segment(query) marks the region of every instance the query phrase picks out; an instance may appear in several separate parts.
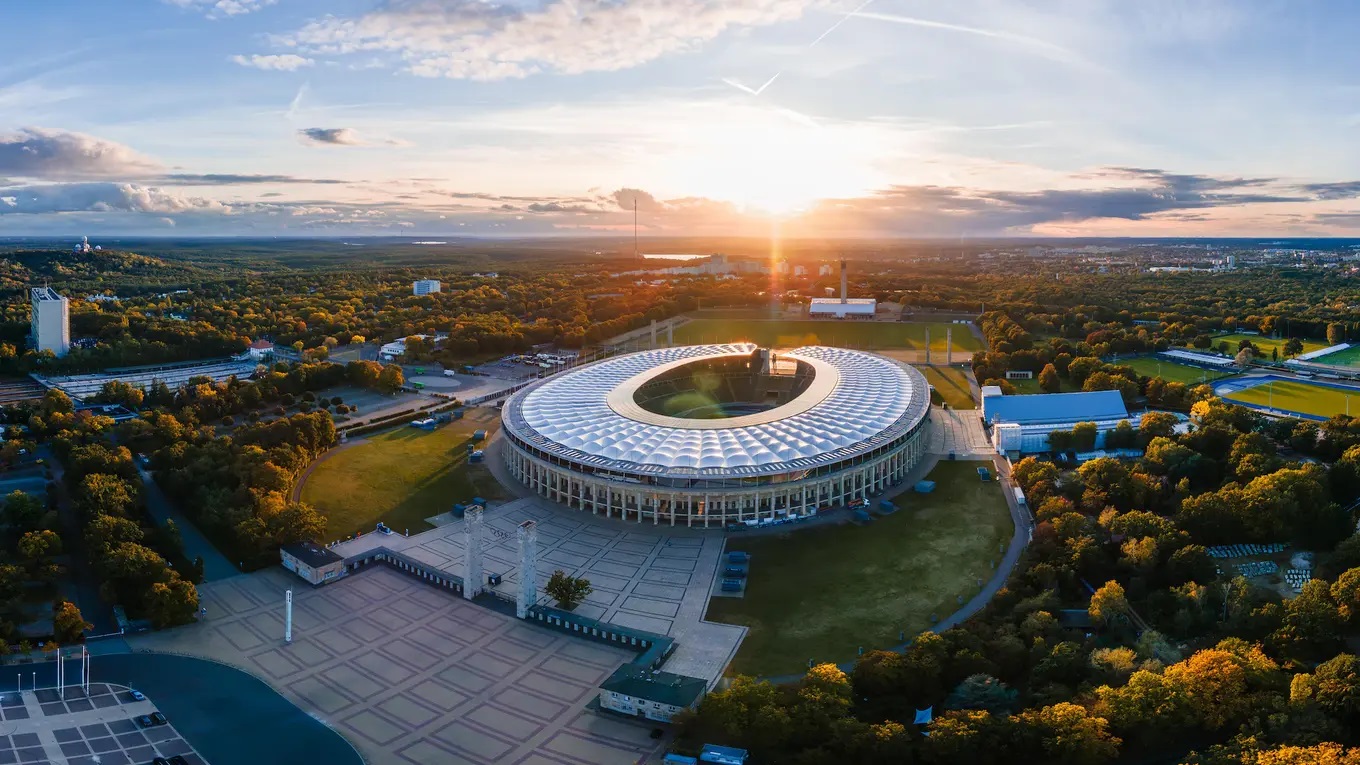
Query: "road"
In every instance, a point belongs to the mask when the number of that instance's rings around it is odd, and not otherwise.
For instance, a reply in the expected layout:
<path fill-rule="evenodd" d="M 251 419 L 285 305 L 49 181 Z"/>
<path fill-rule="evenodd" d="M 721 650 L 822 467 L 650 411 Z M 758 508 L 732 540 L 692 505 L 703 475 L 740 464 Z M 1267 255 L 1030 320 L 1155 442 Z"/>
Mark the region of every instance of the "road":
<path fill-rule="evenodd" d="M 240 573 L 239 569 L 233 564 L 197 529 L 196 525 L 180 512 L 169 500 L 156 483 L 151 473 L 139 466 L 138 471 L 145 488 L 145 496 L 148 512 L 160 526 L 168 520 L 174 520 L 183 542 L 186 557 L 191 561 L 197 557 L 202 557 L 204 564 L 204 581 L 223 579 Z"/>

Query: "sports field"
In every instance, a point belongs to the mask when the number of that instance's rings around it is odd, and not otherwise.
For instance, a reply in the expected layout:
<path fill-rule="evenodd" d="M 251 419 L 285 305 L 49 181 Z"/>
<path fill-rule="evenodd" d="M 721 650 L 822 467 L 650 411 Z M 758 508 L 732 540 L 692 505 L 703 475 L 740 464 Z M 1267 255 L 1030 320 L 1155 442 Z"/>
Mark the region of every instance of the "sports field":
<path fill-rule="evenodd" d="M 1255 347 L 1269 357 L 1272 349 L 1278 349 L 1280 358 L 1285 359 L 1284 345 L 1288 342 L 1288 338 L 1273 338 L 1259 335 L 1237 334 L 1214 336 L 1211 341 L 1213 348 L 1217 349 L 1221 342 L 1226 342 L 1230 345 L 1229 355 L 1236 355 L 1240 340 L 1250 340 Z M 1327 347 L 1329 345 L 1323 341 L 1302 339 L 1303 352 L 1307 353 Z"/>
<path fill-rule="evenodd" d="M 1225 377 L 1226 373 L 1201 368 L 1174 362 L 1154 356 L 1142 356 L 1112 362 L 1117 365 L 1130 367 L 1140 374 L 1150 377 L 1162 377 L 1164 380 L 1194 385 Z"/>
<path fill-rule="evenodd" d="M 1227 400 L 1259 407 L 1288 411 L 1319 418 L 1328 418 L 1337 414 L 1360 415 L 1360 388 L 1347 389 L 1297 380 L 1289 380 L 1281 378 L 1257 378 L 1263 382 L 1244 389 L 1237 388 L 1237 384 L 1250 381 L 1254 378 L 1243 378 L 1227 383 L 1228 388 L 1218 387 L 1220 396 Z"/>
<path fill-rule="evenodd" d="M 673 331 L 676 344 L 692 344 L 748 341 L 767 347 L 784 348 L 818 344 L 863 349 L 900 349 L 925 350 L 925 332 L 929 327 L 931 351 L 946 350 L 946 331 L 952 329 L 954 352 L 972 352 L 983 348 L 968 326 L 945 323 L 921 323 L 839 320 L 729 320 L 703 318 L 688 322 Z"/>
<path fill-rule="evenodd" d="M 744 598 L 713 598 L 706 619 L 746 625 L 751 628 L 730 669 L 731 673 L 770 676 L 805 671 L 808 659 L 840 662 L 854 660 L 858 646 L 868 649 L 896 646 L 903 631 L 909 638 L 929 627 L 932 613 L 943 619 L 958 609 L 958 596 L 970 597 L 978 592 L 977 579 L 988 580 L 992 574 L 991 561 L 1000 560 L 999 545 L 1009 542 L 1014 528 L 1000 483 L 979 481 L 976 469 L 991 462 L 940 462 L 928 477 L 938 483 L 933 494 L 904 493 L 897 500 L 898 511 L 863 526 L 845 525 L 777 535 L 729 538 L 727 549 L 747 551 L 752 555 L 748 587 Z"/>
<path fill-rule="evenodd" d="M 1345 366 L 1360 367 L 1360 344 L 1356 344 L 1346 349 L 1329 354 L 1312 360 L 1314 363 L 1338 366 Z"/>
<path fill-rule="evenodd" d="M 449 511 L 454 503 L 464 502 L 474 496 L 492 499 L 503 497 L 503 490 L 484 466 L 467 464 L 467 446 L 475 429 L 494 430 L 500 422 L 493 409 L 469 409 L 466 417 L 431 432 L 403 425 L 359 440 L 324 456 L 303 479 L 301 500 L 316 507 L 328 520 L 326 540 L 340 540 L 358 531 L 370 531 L 379 520 L 398 532 L 408 529 L 413 533 L 429 528 L 426 518 Z"/>
<path fill-rule="evenodd" d="M 919 365 L 915 367 L 924 374 L 928 382 L 933 387 L 932 404 L 947 403 L 952 409 L 970 409 L 975 407 L 967 374 L 963 368 Z"/>

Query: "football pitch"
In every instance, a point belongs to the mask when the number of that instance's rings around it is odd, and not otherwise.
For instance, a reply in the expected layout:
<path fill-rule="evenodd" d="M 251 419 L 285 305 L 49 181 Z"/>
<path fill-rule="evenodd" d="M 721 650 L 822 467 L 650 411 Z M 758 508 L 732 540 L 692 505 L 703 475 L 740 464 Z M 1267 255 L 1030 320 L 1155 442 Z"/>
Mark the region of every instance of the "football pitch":
<path fill-rule="evenodd" d="M 1216 391 L 1226 400 L 1263 409 L 1273 409 L 1323 419 L 1339 414 L 1360 415 L 1360 388 L 1347 388 L 1270 376 L 1255 378 L 1240 378 L 1216 386 Z M 1244 383 L 1251 387 L 1241 387 Z"/>
<path fill-rule="evenodd" d="M 1313 359 L 1313 363 L 1338 366 L 1349 366 L 1353 367 L 1360 366 L 1360 344 L 1356 344 L 1346 349 Z"/>
<path fill-rule="evenodd" d="M 1221 342 L 1227 342 L 1230 347 L 1229 354 L 1234 356 L 1237 352 L 1239 343 L 1243 340 L 1249 340 L 1260 351 L 1268 357 L 1273 349 L 1278 349 L 1279 355 L 1281 359 L 1285 358 L 1284 347 L 1288 340 L 1287 338 L 1273 338 L 1261 335 L 1237 334 L 1214 336 L 1211 341 L 1213 348 L 1217 348 Z M 1307 353 L 1327 347 L 1327 343 L 1314 340 L 1302 339 L 1303 352 Z"/>
<path fill-rule="evenodd" d="M 1154 356 L 1144 356 L 1114 361 L 1115 365 L 1132 367 L 1138 374 L 1150 377 L 1161 377 L 1167 381 L 1195 385 L 1224 377 L 1225 373 L 1174 362 Z"/>
<path fill-rule="evenodd" d="M 922 323 L 838 320 L 731 320 L 706 318 L 689 321 L 673 331 L 676 344 L 753 342 L 765 347 L 784 348 L 812 345 L 823 345 L 863 349 L 892 349 L 925 350 L 925 332 L 929 329 L 931 350 L 943 352 L 946 348 L 946 332 L 951 330 L 954 351 L 970 353 L 982 349 L 982 344 L 968 325 L 939 322 Z"/>

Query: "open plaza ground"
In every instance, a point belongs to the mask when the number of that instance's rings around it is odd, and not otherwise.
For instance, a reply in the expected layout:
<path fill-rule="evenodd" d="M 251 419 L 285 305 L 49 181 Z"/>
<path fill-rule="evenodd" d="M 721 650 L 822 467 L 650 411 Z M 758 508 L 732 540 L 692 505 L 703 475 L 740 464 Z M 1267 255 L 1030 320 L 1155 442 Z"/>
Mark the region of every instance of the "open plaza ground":
<path fill-rule="evenodd" d="M 1285 378 L 1272 375 L 1237 377 L 1214 386 L 1217 394 L 1227 400 L 1265 410 L 1274 410 L 1306 416 L 1315 419 L 1326 419 L 1338 414 L 1360 415 L 1360 388 Z"/>
<path fill-rule="evenodd" d="M 931 403 L 944 403 L 955 409 L 971 409 L 975 406 L 967 371 L 962 368 L 930 365 L 917 365 L 916 368 L 923 373 L 934 390 Z"/>
<path fill-rule="evenodd" d="M 494 432 L 500 422 L 494 409 L 469 409 L 464 417 L 429 432 L 403 424 L 386 431 L 354 440 L 324 455 L 301 479 L 300 499 L 318 509 L 328 520 L 326 540 L 339 540 L 360 531 L 371 531 L 379 520 L 398 531 L 409 529 L 414 533 L 430 528 L 425 519 L 448 512 L 454 503 L 465 502 L 476 495 L 490 500 L 502 496 L 502 489 L 483 466 L 468 464 L 468 448 L 475 430 Z"/>
<path fill-rule="evenodd" d="M 926 329 L 930 330 L 930 349 L 942 353 L 946 348 L 946 331 L 952 329 L 953 348 L 956 353 L 971 353 L 982 348 L 982 342 L 973 334 L 969 325 L 936 322 L 930 323 L 842 320 L 735 320 L 702 318 L 686 322 L 674 331 L 675 344 L 697 344 L 748 341 L 767 347 L 795 347 L 805 345 L 826 345 L 869 350 L 886 349 L 924 350 Z"/>
<path fill-rule="evenodd" d="M 1114 361 L 1116 365 L 1131 367 L 1141 375 L 1152 377 L 1160 377 L 1164 380 L 1192 385 L 1208 382 L 1225 377 L 1225 373 L 1170 361 L 1156 356 L 1140 356 Z"/>
<path fill-rule="evenodd" d="M 1262 335 L 1236 333 L 1212 337 L 1212 346 L 1216 349 L 1221 342 L 1227 342 L 1230 347 L 1229 354 L 1235 354 L 1241 340 L 1250 340 L 1255 347 L 1266 356 L 1270 356 L 1272 350 L 1278 349 L 1280 359 L 1286 358 L 1284 351 L 1284 347 L 1289 338 L 1274 338 Z M 1302 339 L 1303 352 L 1307 353 L 1327 347 L 1327 342 L 1320 340 Z"/>
<path fill-rule="evenodd" d="M 714 598 L 709 610 L 709 620 L 746 625 L 750 630 L 730 670 L 732 674 L 779 675 L 805 670 L 808 660 L 844 662 L 853 659 L 858 648 L 883 648 L 899 644 L 899 632 L 910 637 L 930 627 L 932 614 L 943 620 L 980 589 L 976 581 L 992 578 L 992 562 L 1001 560 L 1000 547 L 1010 541 L 1014 528 L 1000 482 L 981 482 L 976 469 L 980 466 L 991 468 L 992 462 L 942 461 L 928 476 L 938 484 L 933 494 L 902 493 L 896 501 L 899 511 L 862 526 L 846 525 L 812 532 L 729 538 L 728 549 L 750 552 L 752 560 L 744 599 Z"/>

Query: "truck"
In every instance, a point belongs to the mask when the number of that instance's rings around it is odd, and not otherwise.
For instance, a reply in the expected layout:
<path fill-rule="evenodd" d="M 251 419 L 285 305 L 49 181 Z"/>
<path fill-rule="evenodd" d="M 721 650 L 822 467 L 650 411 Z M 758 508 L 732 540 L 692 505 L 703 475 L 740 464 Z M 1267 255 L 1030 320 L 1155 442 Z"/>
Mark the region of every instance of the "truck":
<path fill-rule="evenodd" d="M 449 369 L 445 369 L 442 373 L 444 377 L 455 377 L 457 373 L 453 370 Z"/>

